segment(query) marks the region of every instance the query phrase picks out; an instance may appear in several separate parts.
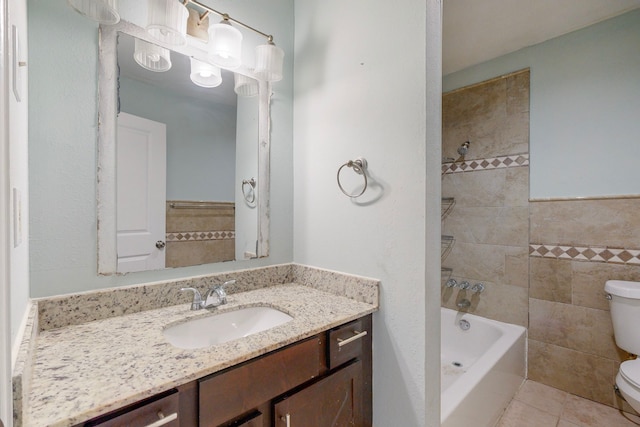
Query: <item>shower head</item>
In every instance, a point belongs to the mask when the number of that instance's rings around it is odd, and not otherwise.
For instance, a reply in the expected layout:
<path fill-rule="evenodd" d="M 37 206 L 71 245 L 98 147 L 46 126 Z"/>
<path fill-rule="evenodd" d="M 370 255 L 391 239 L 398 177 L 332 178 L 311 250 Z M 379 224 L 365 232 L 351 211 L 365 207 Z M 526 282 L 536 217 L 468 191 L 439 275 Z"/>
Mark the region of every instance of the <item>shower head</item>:
<path fill-rule="evenodd" d="M 470 142 L 471 141 L 465 141 L 457 150 L 458 154 L 462 156 L 465 156 L 467 153 L 469 148 Z"/>

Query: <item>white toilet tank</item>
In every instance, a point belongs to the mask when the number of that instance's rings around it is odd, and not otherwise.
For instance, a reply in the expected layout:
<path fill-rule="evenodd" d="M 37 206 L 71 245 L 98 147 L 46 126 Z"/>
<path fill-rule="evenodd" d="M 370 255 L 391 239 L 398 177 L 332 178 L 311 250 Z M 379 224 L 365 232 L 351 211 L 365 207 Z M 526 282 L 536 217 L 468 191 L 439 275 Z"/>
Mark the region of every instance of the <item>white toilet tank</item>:
<path fill-rule="evenodd" d="M 610 301 L 610 308 L 616 342 L 617 346 L 633 354 L 640 355 L 640 334 L 638 330 L 638 325 L 640 325 L 640 282 L 625 281 L 617 280 L 610 280 L 605 283 L 605 291 L 611 296 Z"/>

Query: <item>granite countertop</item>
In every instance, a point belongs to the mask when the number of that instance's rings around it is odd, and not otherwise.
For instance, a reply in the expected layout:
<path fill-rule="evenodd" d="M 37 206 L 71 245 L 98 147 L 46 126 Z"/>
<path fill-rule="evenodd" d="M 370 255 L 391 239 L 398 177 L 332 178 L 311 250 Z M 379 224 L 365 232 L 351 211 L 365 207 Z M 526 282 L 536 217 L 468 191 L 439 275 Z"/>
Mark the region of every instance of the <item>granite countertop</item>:
<path fill-rule="evenodd" d="M 39 332 L 34 344 L 32 375 L 24 421 L 24 426 L 70 426 L 234 365 L 376 311 L 378 306 L 293 283 L 228 295 L 228 304 L 215 309 L 191 311 L 188 303 Z M 249 306 L 268 306 L 276 308 L 292 316 L 292 320 L 280 326 L 240 339 L 202 349 L 185 350 L 174 347 L 166 341 L 162 332 L 165 327 L 183 320 L 233 310 Z"/>

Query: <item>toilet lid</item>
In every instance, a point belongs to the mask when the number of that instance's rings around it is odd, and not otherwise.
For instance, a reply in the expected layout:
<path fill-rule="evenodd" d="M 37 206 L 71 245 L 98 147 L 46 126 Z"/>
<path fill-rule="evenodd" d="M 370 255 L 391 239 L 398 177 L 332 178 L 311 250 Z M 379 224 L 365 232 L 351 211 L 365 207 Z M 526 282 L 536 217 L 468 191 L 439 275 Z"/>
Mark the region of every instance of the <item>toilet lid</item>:
<path fill-rule="evenodd" d="M 620 366 L 620 372 L 623 378 L 630 383 L 637 387 L 640 387 L 640 359 L 624 361 Z"/>

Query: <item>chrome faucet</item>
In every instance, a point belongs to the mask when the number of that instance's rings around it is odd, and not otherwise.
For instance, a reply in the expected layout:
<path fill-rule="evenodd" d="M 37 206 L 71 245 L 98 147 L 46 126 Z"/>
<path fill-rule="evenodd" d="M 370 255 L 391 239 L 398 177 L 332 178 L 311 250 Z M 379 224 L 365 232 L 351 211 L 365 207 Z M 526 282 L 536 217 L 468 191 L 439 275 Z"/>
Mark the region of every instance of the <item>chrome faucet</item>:
<path fill-rule="evenodd" d="M 227 295 L 224 288 L 229 285 L 234 284 L 236 280 L 225 281 L 223 284 L 213 286 L 207 293 L 204 299 L 197 289 L 190 287 L 179 289 L 182 291 L 192 291 L 194 295 L 190 310 L 199 310 L 205 308 L 210 308 L 219 306 L 227 303 Z"/>

